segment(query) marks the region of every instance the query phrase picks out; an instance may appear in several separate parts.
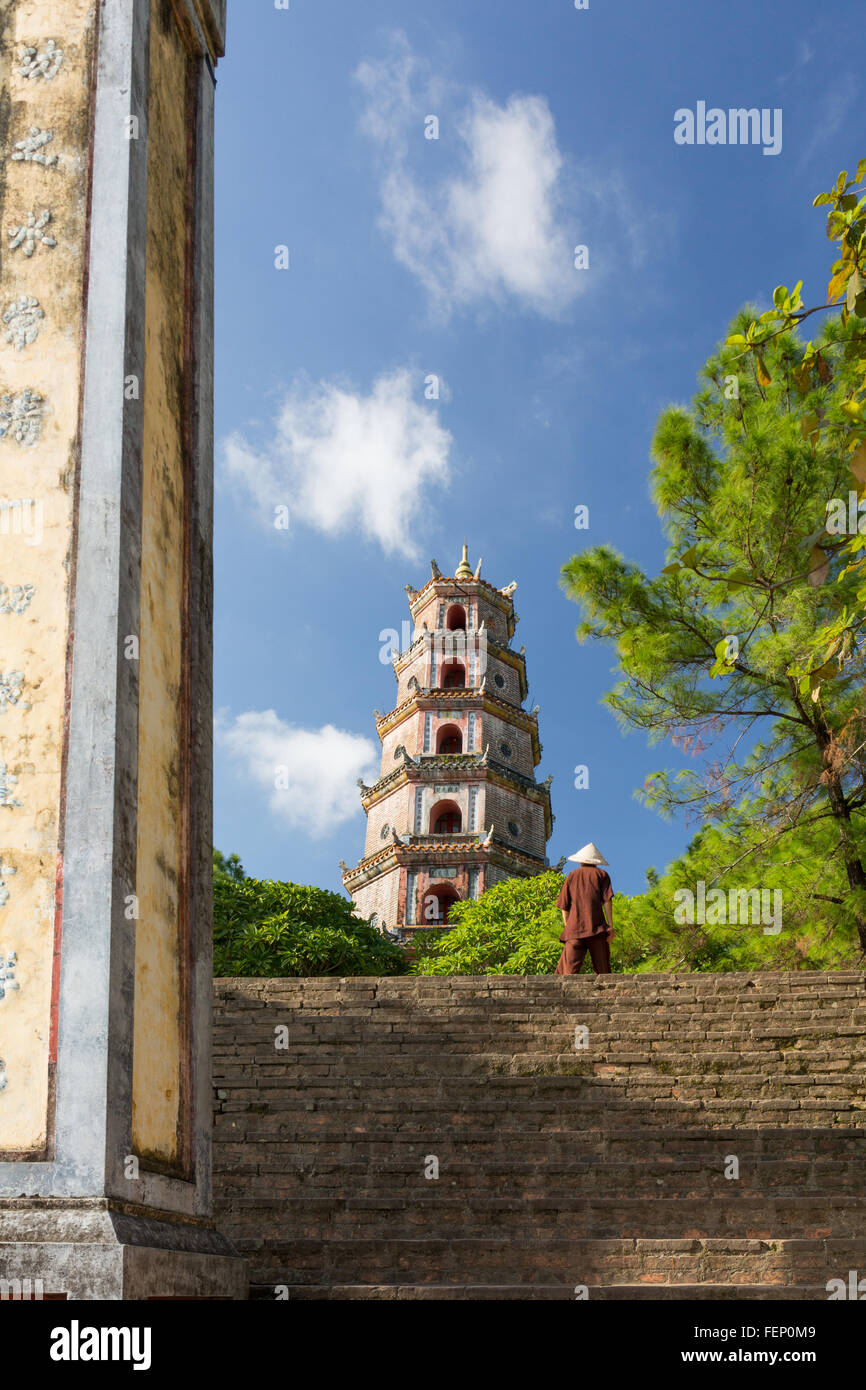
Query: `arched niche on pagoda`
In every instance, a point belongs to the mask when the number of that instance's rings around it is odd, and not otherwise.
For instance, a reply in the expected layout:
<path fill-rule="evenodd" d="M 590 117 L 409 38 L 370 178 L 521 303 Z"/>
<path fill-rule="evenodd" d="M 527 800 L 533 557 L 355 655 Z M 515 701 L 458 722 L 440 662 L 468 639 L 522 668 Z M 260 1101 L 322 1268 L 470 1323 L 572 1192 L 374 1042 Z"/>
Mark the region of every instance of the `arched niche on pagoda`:
<path fill-rule="evenodd" d="M 451 800 L 443 800 L 434 804 L 430 812 L 429 833 L 437 835 L 457 834 L 462 830 L 462 813 L 457 803 Z"/>
<path fill-rule="evenodd" d="M 453 755 L 463 753 L 463 733 L 456 724 L 445 724 L 438 729 L 436 740 L 436 753 L 442 755 Z"/>
<path fill-rule="evenodd" d="M 460 901 L 459 895 L 453 885 L 449 883 L 431 883 L 424 894 L 422 911 L 423 925 L 431 927 L 448 925 L 449 912 L 455 903 Z"/>

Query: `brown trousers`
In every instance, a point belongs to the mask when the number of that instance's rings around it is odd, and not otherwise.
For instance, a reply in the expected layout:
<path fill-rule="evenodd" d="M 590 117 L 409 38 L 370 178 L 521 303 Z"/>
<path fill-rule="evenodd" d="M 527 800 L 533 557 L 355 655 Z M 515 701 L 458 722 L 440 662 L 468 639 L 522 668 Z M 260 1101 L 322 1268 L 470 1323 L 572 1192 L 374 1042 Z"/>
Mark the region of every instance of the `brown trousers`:
<path fill-rule="evenodd" d="M 590 953 L 594 972 L 598 974 L 611 973 L 609 940 L 604 932 L 588 937 L 566 941 L 555 974 L 570 975 L 580 973 L 588 949 Z"/>

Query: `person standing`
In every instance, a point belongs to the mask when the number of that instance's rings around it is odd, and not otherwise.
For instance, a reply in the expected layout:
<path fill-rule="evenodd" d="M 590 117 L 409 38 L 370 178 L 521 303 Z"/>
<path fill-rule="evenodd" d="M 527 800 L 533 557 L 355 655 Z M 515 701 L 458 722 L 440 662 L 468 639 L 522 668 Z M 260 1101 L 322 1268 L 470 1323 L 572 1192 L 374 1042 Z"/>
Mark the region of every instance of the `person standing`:
<path fill-rule="evenodd" d="M 601 866 L 609 863 L 591 841 L 568 859 L 578 863 L 578 868 L 568 874 L 557 900 L 563 921 L 563 931 L 560 938 L 564 946 L 555 974 L 567 975 L 580 973 L 588 949 L 590 953 L 595 974 L 611 973 L 609 944 L 613 933 L 612 907 L 613 891 L 610 877 Z"/>

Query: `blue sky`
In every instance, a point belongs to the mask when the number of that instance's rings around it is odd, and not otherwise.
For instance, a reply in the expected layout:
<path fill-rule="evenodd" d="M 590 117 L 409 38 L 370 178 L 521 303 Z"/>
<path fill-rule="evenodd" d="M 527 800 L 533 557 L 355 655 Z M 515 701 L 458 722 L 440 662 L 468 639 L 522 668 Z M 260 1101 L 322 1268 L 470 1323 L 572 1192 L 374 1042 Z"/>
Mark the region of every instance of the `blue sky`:
<path fill-rule="evenodd" d="M 493 584 L 517 580 L 518 646 L 526 644 L 531 706 L 541 705 L 542 777 L 554 773 L 552 863 L 592 838 L 605 852 L 618 891 L 641 892 L 647 865 L 661 868 L 683 850 L 692 831 L 645 808 L 632 795 L 650 770 L 679 764 L 674 750 L 622 733 L 599 700 L 614 682 L 612 651 L 574 639 L 579 610 L 559 590 L 559 568 L 576 550 L 606 541 L 653 573 L 664 563 L 664 543 L 648 490 L 649 444 L 659 411 L 693 396 L 698 370 L 743 302 L 767 303 L 774 285 L 804 279 L 807 303 L 824 297 L 829 247 L 811 197 L 866 152 L 858 50 L 841 37 L 861 28 L 862 7 L 850 0 L 828 10 L 802 0 L 735 0 L 710 6 L 690 0 L 594 0 L 581 12 L 568 0 L 415 0 L 293 0 L 287 11 L 268 0 L 229 0 L 228 54 L 218 67 L 217 144 L 215 844 L 240 854 L 248 873 L 340 889 L 338 859 L 354 864 L 363 851 L 364 823 L 355 782 L 378 766 L 373 709 L 393 706 L 394 675 L 380 660 L 380 633 L 409 617 L 403 585 L 425 583 L 431 557 L 452 574 L 464 536 Z M 676 145 L 674 111 L 706 106 L 782 109 L 782 152 L 765 156 L 760 146 Z M 589 790 L 573 789 L 575 765 L 589 766 Z M 574 530 L 576 505 L 589 506 L 590 530 Z M 274 790 L 274 766 L 289 768 L 289 790 Z M 574 269 L 574 246 L 588 247 L 589 267 Z M 440 379 L 439 399 L 424 396 L 429 375 Z M 438 117 L 438 140 L 424 138 L 429 115 Z M 288 247 L 289 269 L 275 267 L 278 246 Z"/>

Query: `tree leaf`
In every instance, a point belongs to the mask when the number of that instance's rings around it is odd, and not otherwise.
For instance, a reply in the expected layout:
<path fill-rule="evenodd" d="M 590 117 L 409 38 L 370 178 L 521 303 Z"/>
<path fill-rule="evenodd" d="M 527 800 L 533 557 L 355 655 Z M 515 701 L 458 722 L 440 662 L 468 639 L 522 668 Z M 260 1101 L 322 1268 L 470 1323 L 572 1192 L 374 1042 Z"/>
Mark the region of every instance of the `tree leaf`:
<path fill-rule="evenodd" d="M 850 277 L 848 282 L 846 294 L 846 306 L 849 312 L 854 312 L 856 302 L 863 288 L 864 283 L 859 271 L 855 268 Z"/>
<path fill-rule="evenodd" d="M 834 303 L 844 292 L 851 273 L 850 266 L 845 266 L 835 274 L 833 276 L 828 284 L 827 297 L 827 305 Z"/>
<path fill-rule="evenodd" d="M 810 554 L 808 580 L 813 587 L 818 587 L 825 583 L 829 573 L 830 563 L 823 550 L 818 546 L 814 546 Z"/>
<path fill-rule="evenodd" d="M 730 592 L 734 592 L 739 590 L 752 584 L 754 576 L 743 569 L 735 569 L 728 574 L 726 578 L 727 585 Z"/>
<path fill-rule="evenodd" d="M 767 386 L 771 384 L 772 380 L 764 360 L 761 354 L 756 352 L 757 380 L 761 386 Z"/>
<path fill-rule="evenodd" d="M 860 491 L 866 489 L 866 440 L 858 446 L 849 463 L 849 468 L 857 484 Z"/>

